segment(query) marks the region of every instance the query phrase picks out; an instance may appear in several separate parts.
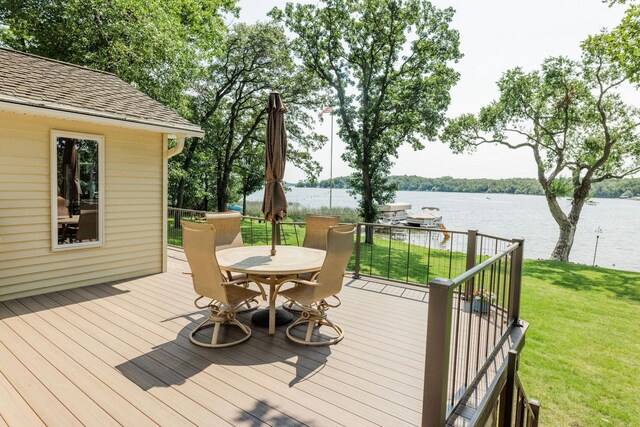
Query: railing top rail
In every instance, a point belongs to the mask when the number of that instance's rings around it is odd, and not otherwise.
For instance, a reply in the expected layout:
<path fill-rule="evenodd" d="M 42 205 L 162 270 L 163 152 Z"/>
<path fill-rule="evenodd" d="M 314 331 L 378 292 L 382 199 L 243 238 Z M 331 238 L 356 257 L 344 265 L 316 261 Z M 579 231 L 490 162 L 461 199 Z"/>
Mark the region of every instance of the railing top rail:
<path fill-rule="evenodd" d="M 302 221 L 280 221 L 279 224 L 282 225 L 303 225 L 306 223 Z M 264 217 L 253 216 L 247 215 L 242 215 L 242 219 L 248 220 L 252 220 L 265 221 Z"/>
<path fill-rule="evenodd" d="M 306 225 L 306 221 L 280 221 L 279 224 L 282 225 Z M 242 215 L 242 219 L 250 220 L 254 220 L 265 221 L 264 217 L 251 216 L 247 215 Z M 338 224 L 343 225 L 351 224 L 352 223 L 341 222 Z"/>
<path fill-rule="evenodd" d="M 456 277 L 451 280 L 451 286 L 454 287 L 463 283 L 473 278 L 481 272 L 496 262 L 510 253 L 514 251 L 520 246 L 520 242 L 514 242 L 502 252 L 495 255 L 481 263 L 468 270 L 464 273 Z"/>
<path fill-rule="evenodd" d="M 511 239 L 497 236 L 489 234 L 482 233 L 478 232 L 477 235 L 479 237 L 483 237 L 498 240 L 504 242 L 510 243 L 514 241 L 516 239 Z"/>
<path fill-rule="evenodd" d="M 206 211 L 200 210 L 186 209 L 182 208 L 170 207 L 167 209 L 184 212 L 197 213 L 202 214 L 206 213 Z"/>

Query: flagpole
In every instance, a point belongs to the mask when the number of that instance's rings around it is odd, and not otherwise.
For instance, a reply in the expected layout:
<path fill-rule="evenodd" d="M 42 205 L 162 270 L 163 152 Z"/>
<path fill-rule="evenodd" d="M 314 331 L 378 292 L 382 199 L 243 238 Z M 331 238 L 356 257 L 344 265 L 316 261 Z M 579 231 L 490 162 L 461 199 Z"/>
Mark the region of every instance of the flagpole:
<path fill-rule="evenodd" d="M 330 113 L 331 117 L 331 125 L 330 146 L 330 192 L 329 205 L 330 215 L 332 212 L 332 191 L 333 187 L 332 178 L 332 173 L 333 151 L 333 126 L 334 118 L 333 111 Z"/>

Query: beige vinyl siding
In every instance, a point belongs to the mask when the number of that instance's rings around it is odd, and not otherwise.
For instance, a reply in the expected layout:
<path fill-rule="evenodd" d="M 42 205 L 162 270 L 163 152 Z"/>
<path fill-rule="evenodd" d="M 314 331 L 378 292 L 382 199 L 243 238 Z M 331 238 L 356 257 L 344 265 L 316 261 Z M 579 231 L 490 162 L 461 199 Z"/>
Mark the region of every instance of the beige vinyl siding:
<path fill-rule="evenodd" d="M 162 271 L 163 261 L 163 152 L 163 134 L 11 113 L 0 112 L 0 300 L 133 277 Z M 104 246 L 53 252 L 51 238 L 50 150 L 51 132 L 55 130 L 90 133 L 103 136 L 105 140 L 105 241 Z"/>

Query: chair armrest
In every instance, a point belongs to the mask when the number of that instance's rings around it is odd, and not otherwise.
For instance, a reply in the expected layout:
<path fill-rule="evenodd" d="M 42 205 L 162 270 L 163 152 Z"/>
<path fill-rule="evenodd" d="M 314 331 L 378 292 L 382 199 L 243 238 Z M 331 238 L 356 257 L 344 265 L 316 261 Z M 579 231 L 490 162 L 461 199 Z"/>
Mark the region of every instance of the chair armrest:
<path fill-rule="evenodd" d="M 248 278 L 243 278 L 225 282 L 221 282 L 222 286 L 227 286 L 242 285 L 247 284 L 252 281 L 247 277 Z M 261 294 L 263 300 L 266 301 L 267 298 L 266 293 L 263 287 L 260 283 L 253 281 L 258 287 Z"/>
<path fill-rule="evenodd" d="M 289 279 L 282 282 L 275 287 L 275 291 L 273 297 L 274 298 L 279 294 L 280 290 L 285 284 L 289 283 L 293 283 L 297 286 L 298 285 L 303 285 L 307 286 L 316 287 L 320 285 L 316 282 L 300 279 L 294 277 L 294 278 Z"/>
<path fill-rule="evenodd" d="M 318 282 L 300 279 L 291 279 L 282 283 L 287 283 L 292 282 L 290 283 L 300 284 L 308 286 L 314 286 L 312 287 L 319 286 L 319 284 Z"/>
<path fill-rule="evenodd" d="M 222 286 L 234 285 L 238 285 L 245 284 L 249 282 L 248 278 L 240 278 L 242 279 L 238 279 L 227 281 L 221 282 Z"/>

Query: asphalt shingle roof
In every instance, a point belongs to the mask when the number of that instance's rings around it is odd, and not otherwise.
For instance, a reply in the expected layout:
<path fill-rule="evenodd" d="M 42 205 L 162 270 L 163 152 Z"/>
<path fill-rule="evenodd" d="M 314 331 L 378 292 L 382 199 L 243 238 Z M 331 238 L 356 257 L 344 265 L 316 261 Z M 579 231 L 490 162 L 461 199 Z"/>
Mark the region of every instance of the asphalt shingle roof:
<path fill-rule="evenodd" d="M 74 110 L 81 109 L 87 114 L 141 123 L 194 131 L 201 131 L 198 126 L 181 117 L 171 109 L 154 100 L 112 74 L 20 52 L 0 47 L 0 101 L 10 102 L 43 107 L 49 107 L 53 104 Z"/>

